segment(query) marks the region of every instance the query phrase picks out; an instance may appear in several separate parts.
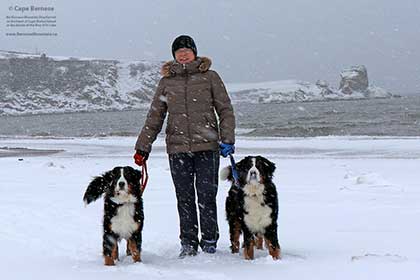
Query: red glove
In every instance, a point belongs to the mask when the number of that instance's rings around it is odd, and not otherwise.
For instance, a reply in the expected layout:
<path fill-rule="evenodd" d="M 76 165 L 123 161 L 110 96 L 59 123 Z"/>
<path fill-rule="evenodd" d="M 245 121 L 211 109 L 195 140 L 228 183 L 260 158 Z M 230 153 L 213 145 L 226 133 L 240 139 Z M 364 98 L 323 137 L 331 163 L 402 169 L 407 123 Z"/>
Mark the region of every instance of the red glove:
<path fill-rule="evenodd" d="M 149 157 L 149 153 L 144 151 L 138 150 L 137 150 L 133 158 L 134 158 L 135 163 L 140 166 L 142 166 L 148 158 Z"/>

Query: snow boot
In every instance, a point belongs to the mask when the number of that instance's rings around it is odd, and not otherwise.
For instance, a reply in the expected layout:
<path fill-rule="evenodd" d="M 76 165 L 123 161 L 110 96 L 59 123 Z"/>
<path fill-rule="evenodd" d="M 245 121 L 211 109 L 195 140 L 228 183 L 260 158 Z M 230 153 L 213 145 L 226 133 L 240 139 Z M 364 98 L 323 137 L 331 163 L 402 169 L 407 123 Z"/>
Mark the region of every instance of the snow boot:
<path fill-rule="evenodd" d="M 189 245 L 182 245 L 180 255 L 179 253 L 179 258 L 182 259 L 188 256 L 195 256 L 197 255 L 197 251 L 193 246 Z"/>

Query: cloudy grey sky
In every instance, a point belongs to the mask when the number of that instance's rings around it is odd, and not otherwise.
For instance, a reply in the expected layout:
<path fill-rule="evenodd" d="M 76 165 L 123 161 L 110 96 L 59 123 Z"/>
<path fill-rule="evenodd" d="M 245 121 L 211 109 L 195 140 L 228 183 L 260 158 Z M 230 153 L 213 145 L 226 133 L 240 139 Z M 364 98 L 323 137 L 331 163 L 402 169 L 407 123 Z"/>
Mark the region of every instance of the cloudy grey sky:
<path fill-rule="evenodd" d="M 420 0 L 322 0 L 218 1 L 171 0 L 125 1 L 85 0 L 59 1 L 1 0 L 0 15 L 3 20 L 0 38 L 0 49 L 34 52 L 38 50 L 53 55 L 86 57 L 159 60 L 171 59 L 170 45 L 177 35 L 188 34 L 195 39 L 199 54 L 213 58 L 214 67 L 226 82 L 255 82 L 288 79 L 296 79 L 314 82 L 318 79 L 324 79 L 338 87 L 340 70 L 351 65 L 363 64 L 367 66 L 371 82 L 397 93 L 420 93 Z M 9 6 L 53 5 L 57 19 L 58 37 L 13 37 L 5 36 L 6 29 L 5 16 L 19 14 L 9 11 Z"/>

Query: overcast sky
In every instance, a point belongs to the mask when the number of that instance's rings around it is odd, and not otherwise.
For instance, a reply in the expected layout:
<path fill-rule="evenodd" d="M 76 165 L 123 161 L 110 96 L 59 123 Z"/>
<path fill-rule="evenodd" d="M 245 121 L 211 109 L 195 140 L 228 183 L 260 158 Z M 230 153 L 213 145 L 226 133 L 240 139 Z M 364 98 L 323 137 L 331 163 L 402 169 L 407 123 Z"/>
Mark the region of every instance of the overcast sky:
<path fill-rule="evenodd" d="M 199 55 L 212 57 L 214 68 L 220 73 L 225 82 L 254 82 L 290 79 L 297 79 L 312 82 L 322 78 L 337 87 L 340 79 L 339 74 L 342 69 L 352 65 L 363 64 L 367 66 L 371 83 L 398 93 L 420 92 L 420 0 L 295 0 L 247 1 L 243 0 L 227 1 L 180 1 L 176 0 L 122 1 L 101 0 L 21 1 L 1 0 L 0 13 L 2 19 L 0 41 L 0 49 L 32 52 L 36 50 L 52 55 L 83 57 L 160 60 L 172 59 L 170 49 L 173 39 L 179 34 L 189 34 L 195 39 Z M 6 29 L 5 16 L 23 14 L 9 11 L 9 7 L 17 5 L 54 6 L 57 19 L 57 37 L 5 37 Z"/>

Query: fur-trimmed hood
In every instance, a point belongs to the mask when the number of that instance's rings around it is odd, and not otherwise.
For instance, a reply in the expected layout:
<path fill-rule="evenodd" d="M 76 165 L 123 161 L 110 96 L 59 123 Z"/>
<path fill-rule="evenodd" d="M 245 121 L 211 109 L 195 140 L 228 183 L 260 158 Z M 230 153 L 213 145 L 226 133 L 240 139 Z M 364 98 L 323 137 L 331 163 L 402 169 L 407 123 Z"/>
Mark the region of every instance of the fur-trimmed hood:
<path fill-rule="evenodd" d="M 181 74 L 181 75 L 187 73 L 189 74 L 201 72 L 205 72 L 209 70 L 212 63 L 211 59 L 207 57 L 198 57 L 192 62 L 184 65 L 179 63 L 174 60 L 168 61 L 164 63 L 161 69 L 161 75 L 164 77 L 169 77 Z"/>

